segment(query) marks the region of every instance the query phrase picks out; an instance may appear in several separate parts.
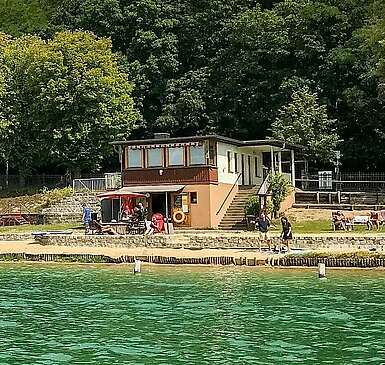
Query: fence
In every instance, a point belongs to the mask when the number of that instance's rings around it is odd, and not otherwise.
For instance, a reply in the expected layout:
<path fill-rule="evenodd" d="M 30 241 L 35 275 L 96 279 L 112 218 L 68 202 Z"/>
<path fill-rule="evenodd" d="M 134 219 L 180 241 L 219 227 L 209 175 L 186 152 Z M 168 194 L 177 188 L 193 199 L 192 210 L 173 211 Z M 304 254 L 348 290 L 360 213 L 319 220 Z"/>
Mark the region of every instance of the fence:
<path fill-rule="evenodd" d="M 355 192 L 385 192 L 385 173 L 381 172 L 375 172 L 371 173 L 365 172 L 346 172 L 340 173 L 338 177 L 333 172 L 324 171 L 317 174 L 303 174 L 300 179 L 296 179 L 296 187 L 297 187 L 305 191 L 332 191 Z"/>
<path fill-rule="evenodd" d="M 121 186 L 121 173 L 106 173 L 104 177 L 100 178 L 75 179 L 74 179 L 72 184 L 74 192 L 85 192 L 83 191 L 99 192 L 107 190 L 119 189 Z"/>
<path fill-rule="evenodd" d="M 18 175 L 0 175 L 0 191 L 16 191 L 26 189 L 36 189 L 46 187 L 50 188 L 70 186 L 71 180 L 67 177 L 63 175 L 33 175 L 22 177 Z"/>

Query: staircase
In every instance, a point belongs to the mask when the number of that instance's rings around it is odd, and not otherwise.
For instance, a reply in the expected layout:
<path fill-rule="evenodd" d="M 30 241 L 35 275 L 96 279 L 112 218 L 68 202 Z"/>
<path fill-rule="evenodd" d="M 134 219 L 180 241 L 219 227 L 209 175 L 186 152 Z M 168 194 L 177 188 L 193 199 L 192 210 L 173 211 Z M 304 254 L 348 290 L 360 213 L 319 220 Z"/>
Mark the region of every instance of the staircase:
<path fill-rule="evenodd" d="M 247 201 L 251 196 L 257 194 L 260 186 L 240 186 L 238 192 L 235 196 L 225 214 L 219 225 L 219 229 L 226 230 L 243 230 L 247 228 L 245 218 L 244 208 Z"/>
<path fill-rule="evenodd" d="M 77 193 L 69 197 L 64 198 L 63 200 L 56 204 L 42 210 L 46 223 L 80 222 L 81 222 L 83 210 L 84 206 L 91 208 L 93 212 L 99 212 L 101 208 L 100 200 L 99 200 L 94 193 Z"/>

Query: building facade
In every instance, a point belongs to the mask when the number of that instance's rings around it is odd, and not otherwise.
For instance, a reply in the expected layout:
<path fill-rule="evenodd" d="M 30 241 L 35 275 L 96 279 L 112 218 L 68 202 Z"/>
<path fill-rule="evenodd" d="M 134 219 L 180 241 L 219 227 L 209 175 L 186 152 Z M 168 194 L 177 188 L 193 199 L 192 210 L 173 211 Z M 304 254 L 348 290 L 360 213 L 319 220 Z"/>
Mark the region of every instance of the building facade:
<path fill-rule="evenodd" d="M 150 213 L 160 213 L 173 220 L 175 225 L 196 228 L 217 228 L 233 199 L 242 187 L 251 186 L 262 189 L 269 172 L 283 172 L 293 183 L 295 179 L 295 151 L 297 147 L 278 140 L 266 140 L 242 141 L 216 135 L 171 138 L 166 135 L 159 135 L 152 139 L 113 142 L 115 146 L 120 146 L 122 182 L 122 186 L 133 192 L 146 193 L 148 197 L 147 202 Z"/>

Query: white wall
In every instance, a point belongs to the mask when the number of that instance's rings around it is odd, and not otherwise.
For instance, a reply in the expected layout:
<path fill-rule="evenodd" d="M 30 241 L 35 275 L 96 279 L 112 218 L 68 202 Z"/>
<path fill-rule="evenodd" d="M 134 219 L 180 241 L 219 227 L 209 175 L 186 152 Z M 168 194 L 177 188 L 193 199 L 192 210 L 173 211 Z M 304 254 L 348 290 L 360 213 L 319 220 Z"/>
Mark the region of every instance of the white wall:
<path fill-rule="evenodd" d="M 244 156 L 245 176 L 245 185 L 260 185 L 262 182 L 262 177 L 263 173 L 262 168 L 262 152 L 256 147 L 241 148 L 233 145 L 220 142 L 217 143 L 217 154 L 218 176 L 219 183 L 234 184 L 238 175 L 242 170 L 242 165 L 241 161 L 242 155 Z M 231 151 L 231 168 L 232 172 L 228 171 L 227 151 Z M 237 153 L 238 161 L 238 173 L 235 172 L 235 166 L 234 153 Z M 249 181 L 248 164 L 248 156 L 250 156 L 251 181 Z M 258 176 L 255 176 L 255 158 L 257 158 L 257 168 Z M 242 177 L 240 177 L 238 181 L 238 185 L 242 185 Z"/>

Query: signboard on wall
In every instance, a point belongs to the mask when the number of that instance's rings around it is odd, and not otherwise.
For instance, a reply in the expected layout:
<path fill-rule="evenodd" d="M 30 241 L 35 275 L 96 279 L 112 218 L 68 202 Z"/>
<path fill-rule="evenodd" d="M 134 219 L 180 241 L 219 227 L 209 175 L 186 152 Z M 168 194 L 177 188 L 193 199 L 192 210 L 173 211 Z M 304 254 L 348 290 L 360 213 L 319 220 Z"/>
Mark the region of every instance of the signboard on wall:
<path fill-rule="evenodd" d="M 182 197 L 182 210 L 184 213 L 188 213 L 189 211 L 188 200 L 188 196 L 187 194 L 183 194 Z"/>

